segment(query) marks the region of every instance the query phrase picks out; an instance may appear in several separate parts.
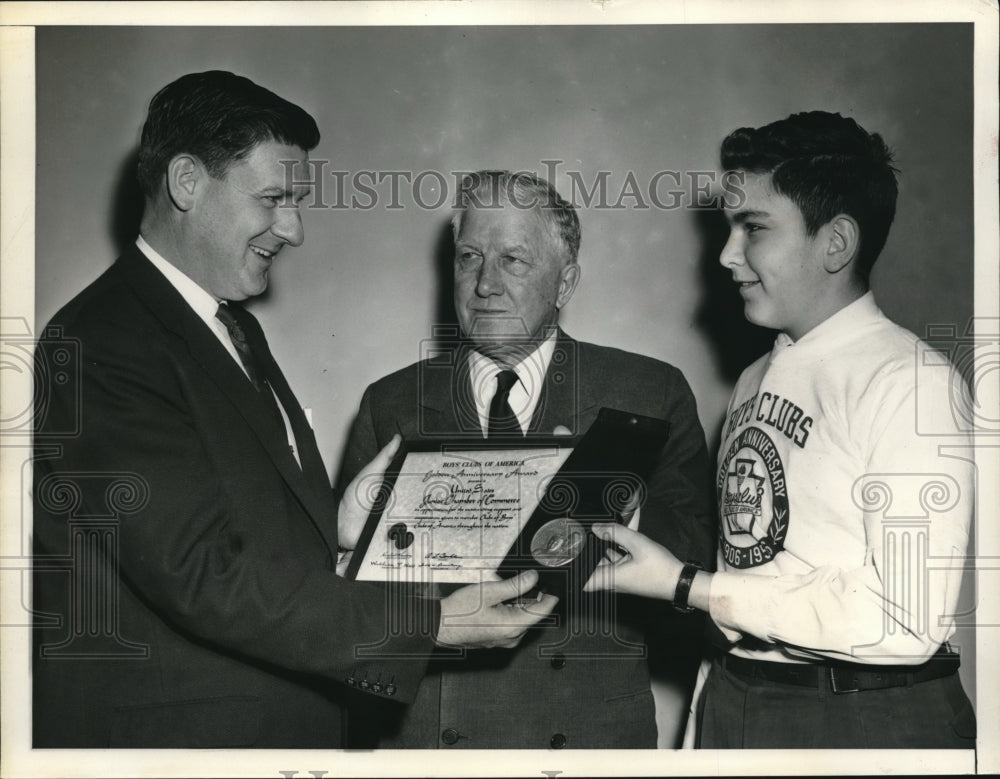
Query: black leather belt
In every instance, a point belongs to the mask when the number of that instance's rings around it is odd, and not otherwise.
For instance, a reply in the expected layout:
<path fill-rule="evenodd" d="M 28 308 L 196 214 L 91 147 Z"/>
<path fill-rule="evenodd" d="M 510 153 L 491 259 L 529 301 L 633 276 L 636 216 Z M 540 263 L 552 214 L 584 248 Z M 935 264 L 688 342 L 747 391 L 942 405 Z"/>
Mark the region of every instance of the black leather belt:
<path fill-rule="evenodd" d="M 764 680 L 796 686 L 818 689 L 827 688 L 836 693 L 845 693 L 874 690 L 911 685 L 945 677 L 956 673 L 960 667 L 959 654 L 941 648 L 928 662 L 914 666 L 898 665 L 884 666 L 850 663 L 805 663 L 801 664 L 753 660 L 726 654 L 719 658 L 721 664 L 726 670 L 747 681 Z"/>

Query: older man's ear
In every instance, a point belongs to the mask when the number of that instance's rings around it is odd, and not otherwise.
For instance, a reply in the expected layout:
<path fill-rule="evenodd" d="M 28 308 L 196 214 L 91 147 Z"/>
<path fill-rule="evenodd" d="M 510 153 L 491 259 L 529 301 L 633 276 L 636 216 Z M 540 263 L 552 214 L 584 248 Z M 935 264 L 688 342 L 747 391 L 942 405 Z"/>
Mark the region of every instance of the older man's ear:
<path fill-rule="evenodd" d="M 580 267 L 578 263 L 569 263 L 560 271 L 561 279 L 555 306 L 558 311 L 567 304 L 574 293 L 580 279 L 581 271 Z"/>

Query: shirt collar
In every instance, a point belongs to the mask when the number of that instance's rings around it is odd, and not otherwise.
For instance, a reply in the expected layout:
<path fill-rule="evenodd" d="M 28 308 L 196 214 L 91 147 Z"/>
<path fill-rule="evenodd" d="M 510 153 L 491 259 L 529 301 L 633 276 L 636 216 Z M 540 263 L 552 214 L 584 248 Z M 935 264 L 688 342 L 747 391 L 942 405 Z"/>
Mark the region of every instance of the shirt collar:
<path fill-rule="evenodd" d="M 214 320 L 220 301 L 205 290 L 186 274 L 164 258 L 146 242 L 140 234 L 136 241 L 136 246 L 167 279 L 201 318 L 207 322 Z"/>
<path fill-rule="evenodd" d="M 884 316 L 876 303 L 873 292 L 869 290 L 859 298 L 842 308 L 812 329 L 796 341 L 783 332 L 779 333 L 775 342 L 775 352 L 796 345 L 800 350 L 820 341 L 828 345 L 831 340 L 852 337 L 854 333 L 871 322 Z"/>
<path fill-rule="evenodd" d="M 527 430 L 534 410 L 540 397 L 546 374 L 556 346 L 557 331 L 554 327 L 549 336 L 520 362 L 511 368 L 517 375 L 518 381 L 512 389 L 509 398 L 511 409 L 517 417 L 523 430 Z M 471 350 L 469 356 L 470 377 L 472 389 L 481 418 L 485 409 L 488 416 L 488 409 L 496 389 L 496 374 L 504 368 L 476 350 Z"/>

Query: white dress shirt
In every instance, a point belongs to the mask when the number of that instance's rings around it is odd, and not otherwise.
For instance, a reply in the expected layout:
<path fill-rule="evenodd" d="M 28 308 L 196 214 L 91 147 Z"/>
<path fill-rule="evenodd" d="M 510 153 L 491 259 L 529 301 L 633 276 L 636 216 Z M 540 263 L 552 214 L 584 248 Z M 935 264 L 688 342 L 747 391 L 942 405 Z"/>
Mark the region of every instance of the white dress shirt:
<path fill-rule="evenodd" d="M 547 371 L 555 350 L 556 332 L 553 328 L 552 333 L 531 353 L 513 368 L 519 379 L 512 387 L 508 397 L 509 404 L 518 421 L 522 434 L 527 434 L 530 428 L 531 420 L 540 398 Z M 474 349 L 469 355 L 470 377 L 483 437 L 488 437 L 489 409 L 497 387 L 497 376 L 504 368 Z M 638 530 L 641 511 L 638 507 L 627 522 L 629 529 Z M 539 431 L 543 435 L 558 435 L 557 430 Z"/>
<path fill-rule="evenodd" d="M 556 340 L 556 333 L 554 329 L 549 337 L 512 369 L 516 373 L 518 380 L 511 388 L 508 399 L 512 411 L 516 417 L 523 435 L 529 431 L 532 417 L 539 401 L 548 367 L 554 352 Z M 474 350 L 469 353 L 470 379 L 483 436 L 487 437 L 489 422 L 489 409 L 497 388 L 497 377 L 505 368 L 479 352 Z M 554 431 L 544 431 L 550 434 Z"/>
<path fill-rule="evenodd" d="M 217 338 L 243 373 L 249 377 L 224 323 L 215 316 L 222 301 L 216 298 L 183 272 L 156 252 L 140 235 L 136 242 L 137 247 L 164 276 Z M 301 466 L 296 448 L 294 435 L 286 411 L 276 394 L 275 399 L 283 419 L 290 451 Z"/>

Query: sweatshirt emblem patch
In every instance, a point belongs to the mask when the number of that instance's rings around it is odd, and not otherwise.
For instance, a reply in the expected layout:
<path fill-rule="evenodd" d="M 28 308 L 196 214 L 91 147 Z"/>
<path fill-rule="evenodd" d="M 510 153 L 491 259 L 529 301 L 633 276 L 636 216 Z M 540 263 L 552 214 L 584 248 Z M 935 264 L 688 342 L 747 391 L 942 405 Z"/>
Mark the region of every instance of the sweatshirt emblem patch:
<path fill-rule="evenodd" d="M 771 438 L 759 428 L 749 427 L 740 433 L 729 446 L 718 473 L 717 492 L 720 508 L 722 549 L 727 565 L 737 568 L 749 568 L 769 563 L 783 547 L 789 524 L 789 503 L 783 466 L 780 455 Z"/>

